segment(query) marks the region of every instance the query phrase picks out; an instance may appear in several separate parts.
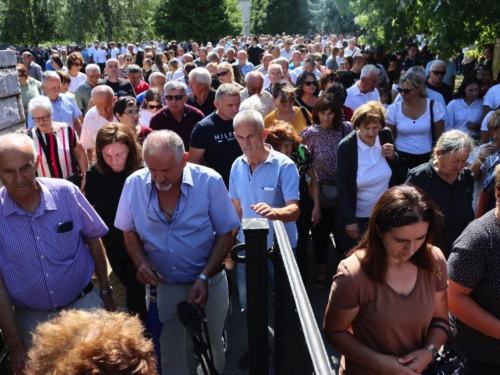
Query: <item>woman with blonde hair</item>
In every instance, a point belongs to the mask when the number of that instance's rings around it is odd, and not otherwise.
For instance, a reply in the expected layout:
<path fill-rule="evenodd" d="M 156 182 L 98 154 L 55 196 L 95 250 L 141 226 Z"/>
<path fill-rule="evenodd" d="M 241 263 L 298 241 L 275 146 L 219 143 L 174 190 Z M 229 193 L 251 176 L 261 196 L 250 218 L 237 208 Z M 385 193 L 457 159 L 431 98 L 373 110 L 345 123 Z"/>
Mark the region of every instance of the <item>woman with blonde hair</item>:
<path fill-rule="evenodd" d="M 234 81 L 234 73 L 232 65 L 227 62 L 222 62 L 217 65 L 217 72 L 216 74 L 222 84 L 226 83 L 235 85 L 239 90 L 243 90 L 244 88 L 243 86 Z"/>

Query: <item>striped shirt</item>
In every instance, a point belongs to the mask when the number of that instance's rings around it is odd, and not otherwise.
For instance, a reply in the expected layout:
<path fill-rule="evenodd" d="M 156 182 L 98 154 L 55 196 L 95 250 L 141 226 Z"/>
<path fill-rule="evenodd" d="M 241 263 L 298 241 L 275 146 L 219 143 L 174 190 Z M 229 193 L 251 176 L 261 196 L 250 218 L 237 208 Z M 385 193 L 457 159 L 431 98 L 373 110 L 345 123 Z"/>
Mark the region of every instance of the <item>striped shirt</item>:
<path fill-rule="evenodd" d="M 103 236 L 109 231 L 107 227 L 75 185 L 62 179 L 37 178 L 37 184 L 41 191 L 40 205 L 32 215 L 21 209 L 10 197 L 5 188 L 0 189 L 0 271 L 13 305 L 20 308 L 28 308 L 40 310 L 48 310 L 65 306 L 73 301 L 89 282 L 94 271 L 94 261 L 83 239 L 95 239 Z M 61 233 L 58 229 L 60 224 L 72 221 L 72 229 Z"/>
<path fill-rule="evenodd" d="M 76 146 L 78 141 L 78 137 L 73 128 L 67 124 L 63 123 L 61 127 L 54 132 L 48 133 L 41 133 L 36 126 L 32 128 L 28 131 L 28 135 L 34 140 L 35 146 L 41 158 L 37 172 L 38 177 L 67 178 L 78 172 L 75 160 L 72 156 L 72 151 Z"/>

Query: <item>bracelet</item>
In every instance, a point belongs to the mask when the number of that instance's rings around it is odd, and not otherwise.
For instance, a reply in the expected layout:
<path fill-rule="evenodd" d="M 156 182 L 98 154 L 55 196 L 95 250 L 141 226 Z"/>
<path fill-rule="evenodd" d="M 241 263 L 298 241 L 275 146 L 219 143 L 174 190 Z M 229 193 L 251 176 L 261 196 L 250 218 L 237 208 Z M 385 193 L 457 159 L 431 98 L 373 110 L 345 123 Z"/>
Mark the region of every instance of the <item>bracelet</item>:
<path fill-rule="evenodd" d="M 476 164 L 483 165 L 484 161 L 485 160 L 481 161 L 483 162 L 479 161 L 479 158 L 474 161 L 478 163 Z"/>

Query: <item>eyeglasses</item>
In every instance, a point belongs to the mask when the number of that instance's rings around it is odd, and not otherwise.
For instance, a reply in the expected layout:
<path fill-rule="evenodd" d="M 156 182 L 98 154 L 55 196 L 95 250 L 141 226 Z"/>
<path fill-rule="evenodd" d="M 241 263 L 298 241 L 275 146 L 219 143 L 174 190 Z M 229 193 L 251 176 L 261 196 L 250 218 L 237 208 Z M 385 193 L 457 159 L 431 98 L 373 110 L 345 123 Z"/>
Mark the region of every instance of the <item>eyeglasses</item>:
<path fill-rule="evenodd" d="M 309 86 L 314 85 L 312 86 L 317 86 L 317 82 L 315 81 L 306 81 L 305 80 L 304 85 Z"/>
<path fill-rule="evenodd" d="M 160 109 L 164 106 L 161 104 L 157 105 L 148 105 L 148 109 L 152 110 L 153 109 Z"/>
<path fill-rule="evenodd" d="M 132 116 L 139 116 L 140 114 L 140 110 L 135 110 L 137 111 L 132 111 L 124 112 L 125 115 Z"/>
<path fill-rule="evenodd" d="M 81 63 L 73 63 L 74 66 L 83 66 L 83 64 Z"/>
<path fill-rule="evenodd" d="M 333 79 L 328 79 L 328 83 L 332 83 L 337 82 Z"/>
<path fill-rule="evenodd" d="M 414 90 L 416 88 L 405 89 L 398 87 L 397 90 L 400 94 L 405 93 L 403 94 L 408 94 Z"/>
<path fill-rule="evenodd" d="M 168 222 L 161 214 L 157 212 L 157 211 L 153 206 L 153 212 L 150 211 L 150 205 L 152 197 L 153 191 L 153 187 L 151 187 L 151 191 L 146 211 L 148 219 L 154 222 L 161 222 L 166 223 Z M 153 181 L 150 182 L 153 183 Z"/>
<path fill-rule="evenodd" d="M 52 117 L 49 115 L 43 115 L 45 116 L 37 117 L 32 117 L 32 119 L 36 122 L 40 122 L 44 121 L 43 122 L 47 121 Z"/>
<path fill-rule="evenodd" d="M 216 77 L 222 77 L 226 76 L 229 72 L 229 70 L 225 71 L 215 74 L 218 76 Z"/>
<path fill-rule="evenodd" d="M 280 103 L 282 103 L 293 102 L 296 98 L 297 97 L 293 95 L 288 97 L 283 97 L 280 99 Z"/>
<path fill-rule="evenodd" d="M 444 71 L 431 70 L 432 73 L 436 75 L 442 75 L 442 76 L 446 75 L 446 70 Z"/>

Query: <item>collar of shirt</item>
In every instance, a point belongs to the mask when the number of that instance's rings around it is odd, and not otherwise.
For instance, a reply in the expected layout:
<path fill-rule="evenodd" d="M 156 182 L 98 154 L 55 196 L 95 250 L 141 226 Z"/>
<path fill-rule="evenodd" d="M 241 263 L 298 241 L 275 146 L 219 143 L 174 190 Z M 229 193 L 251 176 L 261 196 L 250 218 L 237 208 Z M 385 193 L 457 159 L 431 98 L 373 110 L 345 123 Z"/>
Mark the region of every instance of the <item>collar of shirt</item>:
<path fill-rule="evenodd" d="M 361 139 L 359 135 L 359 131 L 356 131 L 356 133 L 358 148 L 363 151 L 366 151 L 372 149 L 379 149 L 381 148 L 380 141 L 378 136 L 376 137 L 375 142 L 373 146 L 369 146 L 364 143 Z"/>
<path fill-rule="evenodd" d="M 274 150 L 270 144 L 266 143 L 264 143 L 264 146 L 271 150 L 267 158 L 262 164 L 270 163 L 274 163 L 274 162 L 276 159 L 276 152 L 278 152 Z M 248 165 L 248 159 L 244 153 L 241 157 L 242 157 L 242 161 L 243 159 Z"/>
<path fill-rule="evenodd" d="M 44 211 L 49 210 L 56 210 L 57 208 L 53 196 L 45 185 L 40 183 L 37 180 L 37 185 L 40 190 L 41 197 L 40 198 L 40 203 L 35 212 L 32 216 L 34 217 L 42 215 Z M 6 217 L 16 212 L 19 215 L 29 215 L 26 211 L 22 210 L 10 197 L 7 191 L 5 189 L 2 207 L 2 215 Z"/>
<path fill-rule="evenodd" d="M 183 170 L 183 174 L 182 178 L 181 187 L 182 192 L 186 195 L 185 189 L 183 189 L 183 185 L 186 184 L 192 186 L 194 186 L 193 178 L 192 177 L 191 170 L 186 166 Z M 146 180 L 146 188 L 149 192 L 152 187 L 152 178 L 151 174 L 148 169 Z"/>

